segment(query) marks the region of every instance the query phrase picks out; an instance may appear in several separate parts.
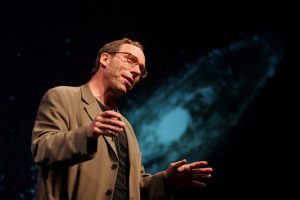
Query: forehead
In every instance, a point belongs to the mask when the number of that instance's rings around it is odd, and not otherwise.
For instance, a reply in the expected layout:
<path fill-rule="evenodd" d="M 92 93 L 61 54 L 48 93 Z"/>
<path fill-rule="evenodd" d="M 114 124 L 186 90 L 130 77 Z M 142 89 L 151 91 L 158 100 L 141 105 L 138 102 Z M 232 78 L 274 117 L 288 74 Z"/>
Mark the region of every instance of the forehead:
<path fill-rule="evenodd" d="M 142 50 L 138 47 L 131 44 L 123 44 L 122 46 L 121 44 L 119 51 L 122 52 L 126 52 L 130 53 L 136 57 L 138 58 L 139 62 L 144 63 L 145 63 L 145 56 Z"/>

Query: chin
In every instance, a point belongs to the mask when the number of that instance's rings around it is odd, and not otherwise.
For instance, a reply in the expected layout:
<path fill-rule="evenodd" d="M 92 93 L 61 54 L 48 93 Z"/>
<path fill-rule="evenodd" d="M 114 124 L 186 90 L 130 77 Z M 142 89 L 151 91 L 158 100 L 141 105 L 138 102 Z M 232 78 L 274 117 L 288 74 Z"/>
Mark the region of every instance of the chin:
<path fill-rule="evenodd" d="M 115 94 L 119 97 L 124 95 L 128 93 L 130 89 L 131 88 L 128 88 L 124 86 L 125 87 L 119 88 L 117 88 L 119 89 L 115 91 Z"/>
<path fill-rule="evenodd" d="M 133 87 L 133 85 L 124 85 L 124 87 L 123 91 L 126 93 L 128 93 Z"/>

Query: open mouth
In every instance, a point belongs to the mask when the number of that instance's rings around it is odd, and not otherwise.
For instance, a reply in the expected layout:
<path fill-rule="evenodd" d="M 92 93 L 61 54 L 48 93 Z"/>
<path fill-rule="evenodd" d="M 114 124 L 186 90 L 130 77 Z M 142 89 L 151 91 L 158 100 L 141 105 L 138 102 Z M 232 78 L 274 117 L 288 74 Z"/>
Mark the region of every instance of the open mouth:
<path fill-rule="evenodd" d="M 129 84 L 130 89 L 134 84 L 134 80 L 131 78 L 124 76 L 123 76 L 125 79 L 128 86 Z"/>

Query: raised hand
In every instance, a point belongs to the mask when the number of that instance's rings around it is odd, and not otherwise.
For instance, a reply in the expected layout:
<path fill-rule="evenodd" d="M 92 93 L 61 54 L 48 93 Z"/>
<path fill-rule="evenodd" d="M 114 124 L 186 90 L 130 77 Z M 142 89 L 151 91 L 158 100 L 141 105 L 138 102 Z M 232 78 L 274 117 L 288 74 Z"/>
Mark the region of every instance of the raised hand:
<path fill-rule="evenodd" d="M 207 185 L 204 181 L 211 177 L 211 174 L 213 170 L 211 167 L 207 167 L 208 164 L 207 161 L 199 161 L 188 164 L 186 163 L 186 159 L 183 159 L 183 160 L 175 162 L 170 164 L 168 168 L 165 172 L 165 177 L 167 181 L 168 182 L 173 186 L 190 186 L 203 187 Z"/>
<path fill-rule="evenodd" d="M 126 125 L 120 120 L 121 116 L 119 113 L 111 110 L 109 110 L 98 114 L 90 125 L 87 129 L 87 133 L 88 137 L 92 137 L 96 138 L 100 136 L 101 135 L 113 137 L 114 139 L 120 131 L 121 133 L 124 127 Z"/>

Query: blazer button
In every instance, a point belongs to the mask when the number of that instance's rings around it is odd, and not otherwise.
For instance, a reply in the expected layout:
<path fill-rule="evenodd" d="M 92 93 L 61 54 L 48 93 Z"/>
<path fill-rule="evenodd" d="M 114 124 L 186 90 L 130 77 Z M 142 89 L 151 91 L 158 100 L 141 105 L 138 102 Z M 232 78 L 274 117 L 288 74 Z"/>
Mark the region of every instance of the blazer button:
<path fill-rule="evenodd" d="M 112 190 L 110 189 L 108 189 L 105 194 L 108 196 L 110 196 L 112 194 Z"/>
<path fill-rule="evenodd" d="M 116 170 L 118 166 L 116 165 L 118 164 L 112 164 L 111 168 L 112 170 Z"/>

